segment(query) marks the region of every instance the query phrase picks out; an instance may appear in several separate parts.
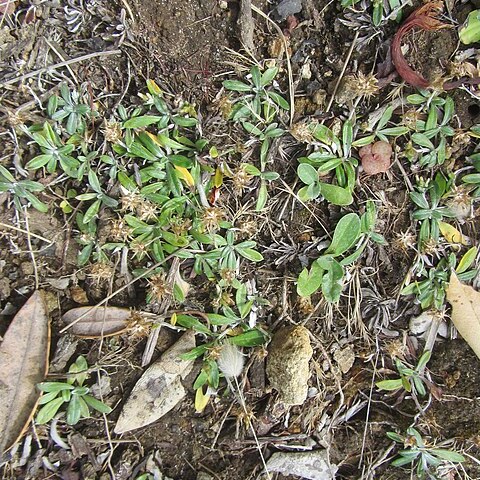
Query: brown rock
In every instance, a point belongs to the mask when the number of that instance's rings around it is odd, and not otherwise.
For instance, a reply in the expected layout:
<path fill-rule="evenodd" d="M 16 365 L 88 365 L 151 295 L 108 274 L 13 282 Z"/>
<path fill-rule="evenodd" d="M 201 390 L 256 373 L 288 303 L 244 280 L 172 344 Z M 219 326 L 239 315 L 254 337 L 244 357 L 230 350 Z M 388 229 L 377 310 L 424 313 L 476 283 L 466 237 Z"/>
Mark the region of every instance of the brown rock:
<path fill-rule="evenodd" d="M 290 326 L 281 329 L 274 335 L 273 339 L 268 348 L 267 365 L 266 373 L 271 385 L 279 392 L 279 400 L 284 403 L 290 405 L 301 405 L 306 399 L 308 391 L 308 380 L 310 376 L 309 363 L 313 353 L 309 337 L 309 332 L 304 326 Z"/>

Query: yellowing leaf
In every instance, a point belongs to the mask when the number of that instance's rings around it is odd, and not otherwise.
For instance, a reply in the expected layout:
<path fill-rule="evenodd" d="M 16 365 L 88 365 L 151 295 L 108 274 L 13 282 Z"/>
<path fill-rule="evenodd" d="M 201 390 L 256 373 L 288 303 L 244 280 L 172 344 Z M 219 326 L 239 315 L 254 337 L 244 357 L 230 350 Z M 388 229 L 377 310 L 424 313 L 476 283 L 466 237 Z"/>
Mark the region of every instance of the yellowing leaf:
<path fill-rule="evenodd" d="M 468 270 L 468 268 L 472 265 L 475 260 L 478 250 L 476 246 L 473 246 L 466 252 L 460 261 L 456 269 L 456 273 L 460 274 Z"/>
<path fill-rule="evenodd" d="M 203 391 L 203 387 L 199 387 L 196 391 L 195 400 L 195 409 L 197 413 L 201 413 L 205 408 L 208 403 L 210 398 L 210 394 L 204 394 Z"/>
<path fill-rule="evenodd" d="M 218 188 L 223 185 L 223 174 L 222 170 L 218 167 L 217 167 L 215 172 L 214 181 L 214 185 L 217 189 Z"/>
<path fill-rule="evenodd" d="M 146 131 L 143 133 L 146 133 L 151 139 L 154 142 L 158 145 L 162 146 L 159 141 L 157 136 L 151 133 L 151 132 Z"/>
<path fill-rule="evenodd" d="M 213 159 L 218 157 L 219 155 L 218 149 L 214 146 L 212 146 L 209 151 L 209 154 Z"/>
<path fill-rule="evenodd" d="M 175 313 L 173 313 L 170 319 L 170 321 L 171 325 L 175 326 L 177 322 L 177 314 Z"/>
<path fill-rule="evenodd" d="M 179 178 L 185 181 L 185 182 L 188 186 L 193 187 L 195 184 L 194 180 L 192 176 L 188 170 L 184 167 L 179 166 L 175 165 L 174 168 L 177 170 Z"/>
<path fill-rule="evenodd" d="M 458 244 L 467 245 L 468 243 L 466 238 L 462 234 L 462 233 L 453 226 L 443 221 L 438 221 L 440 231 L 443 236 L 449 243 L 454 244 Z"/>
<path fill-rule="evenodd" d="M 478 292 L 471 287 L 460 282 L 454 272 L 452 272 L 449 285 L 446 292 L 447 299 L 452 307 L 452 321 L 460 334 L 480 359 L 480 292 Z"/>
<path fill-rule="evenodd" d="M 48 365 L 47 361 L 49 349 L 50 334 L 48 318 L 42 294 L 37 290 L 14 317 L 3 339 L 0 350 L 0 454 L 10 447 L 18 440 L 33 415 L 39 396 L 36 384 L 42 382 L 46 374 Z"/>
<path fill-rule="evenodd" d="M 151 94 L 161 95 L 162 94 L 162 90 L 160 88 L 156 83 L 154 80 L 149 79 L 148 81 L 147 79 L 147 87 Z"/>

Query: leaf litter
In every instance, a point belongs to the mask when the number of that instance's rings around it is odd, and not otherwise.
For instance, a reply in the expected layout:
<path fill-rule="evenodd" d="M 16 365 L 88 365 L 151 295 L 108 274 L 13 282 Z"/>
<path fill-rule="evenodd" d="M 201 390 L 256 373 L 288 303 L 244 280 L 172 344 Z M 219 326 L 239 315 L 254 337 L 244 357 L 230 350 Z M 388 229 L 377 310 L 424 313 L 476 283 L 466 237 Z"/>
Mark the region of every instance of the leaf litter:
<path fill-rule="evenodd" d="M 0 347 L 0 411 L 0 449 L 2 453 L 16 442 L 23 433 L 34 413 L 40 394 L 36 388 L 37 384 L 43 381 L 47 373 L 50 342 L 50 331 L 49 320 L 41 291 L 35 291 L 15 316 L 10 325 Z"/>

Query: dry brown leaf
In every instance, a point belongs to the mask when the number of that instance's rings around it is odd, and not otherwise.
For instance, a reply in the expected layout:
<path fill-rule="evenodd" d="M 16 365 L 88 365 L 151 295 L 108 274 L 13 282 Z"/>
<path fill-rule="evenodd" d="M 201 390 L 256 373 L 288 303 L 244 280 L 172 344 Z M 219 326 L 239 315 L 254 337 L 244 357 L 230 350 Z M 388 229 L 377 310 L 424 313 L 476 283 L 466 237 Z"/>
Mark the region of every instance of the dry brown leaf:
<path fill-rule="evenodd" d="M 0 348 L 0 452 L 3 452 L 9 448 L 18 440 L 34 413 L 39 396 L 36 384 L 43 381 L 47 372 L 50 335 L 48 316 L 41 292 L 36 291 L 15 316 L 6 333 Z"/>
<path fill-rule="evenodd" d="M 184 397 L 186 393 L 181 381 L 190 373 L 193 365 L 193 360 L 182 360 L 180 356 L 195 347 L 195 336 L 192 330 L 186 332 L 183 336 L 154 363 L 146 370 L 135 386 L 125 404 L 115 427 L 114 431 L 118 434 L 130 431 L 150 424 L 157 420 L 174 408 Z"/>
<path fill-rule="evenodd" d="M 112 307 L 99 307 L 92 310 L 92 306 L 85 306 L 72 309 L 67 312 L 62 316 L 62 320 L 65 324 L 69 325 L 76 322 L 69 330 L 74 335 L 85 338 L 95 338 L 112 336 L 124 332 L 128 327 L 128 321 L 131 317 L 131 312 L 128 308 Z M 78 321 L 77 319 L 89 311 L 92 311 Z"/>
<path fill-rule="evenodd" d="M 449 285 L 446 292 L 448 300 L 452 306 L 452 313 L 451 317 L 454 324 L 460 334 L 480 359 L 480 293 L 471 287 L 460 282 L 456 274 L 452 272 Z"/>

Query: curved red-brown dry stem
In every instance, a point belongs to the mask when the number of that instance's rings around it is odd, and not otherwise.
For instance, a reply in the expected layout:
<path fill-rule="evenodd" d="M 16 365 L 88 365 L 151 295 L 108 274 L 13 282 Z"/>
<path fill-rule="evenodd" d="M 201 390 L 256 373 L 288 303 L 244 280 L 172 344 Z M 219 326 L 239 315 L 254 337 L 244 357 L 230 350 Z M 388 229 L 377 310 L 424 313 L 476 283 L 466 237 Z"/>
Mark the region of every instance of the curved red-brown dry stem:
<path fill-rule="evenodd" d="M 415 87 L 422 88 L 427 88 L 431 86 L 429 81 L 420 74 L 412 69 L 408 64 L 401 50 L 401 43 L 402 39 L 408 32 L 416 27 L 425 30 L 431 31 L 446 28 L 450 28 L 450 25 L 445 24 L 436 18 L 435 18 L 442 9 L 443 3 L 440 1 L 434 1 L 426 4 L 414 11 L 401 26 L 395 35 L 392 42 L 391 48 L 392 60 L 398 73 L 405 82 Z"/>

